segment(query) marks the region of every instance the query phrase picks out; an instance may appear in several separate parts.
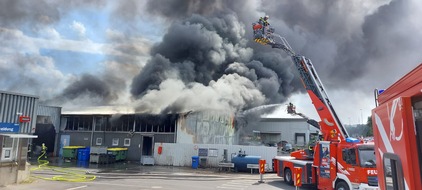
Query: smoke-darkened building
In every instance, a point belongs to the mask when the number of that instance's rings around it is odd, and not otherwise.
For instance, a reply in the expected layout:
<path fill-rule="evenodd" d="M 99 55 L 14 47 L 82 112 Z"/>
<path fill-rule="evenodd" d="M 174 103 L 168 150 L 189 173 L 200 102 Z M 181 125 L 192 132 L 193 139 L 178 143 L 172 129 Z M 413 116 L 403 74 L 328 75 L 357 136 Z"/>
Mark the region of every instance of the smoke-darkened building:
<path fill-rule="evenodd" d="M 60 139 L 59 147 L 68 146 L 96 146 L 119 147 L 124 147 L 128 148 L 127 160 L 139 160 L 142 155 L 152 155 L 154 143 L 160 142 L 167 143 L 173 143 L 177 140 L 175 134 L 178 114 L 161 115 L 141 114 L 100 114 L 86 115 L 64 114 L 61 116 Z M 59 149 L 59 155 L 63 152 Z"/>

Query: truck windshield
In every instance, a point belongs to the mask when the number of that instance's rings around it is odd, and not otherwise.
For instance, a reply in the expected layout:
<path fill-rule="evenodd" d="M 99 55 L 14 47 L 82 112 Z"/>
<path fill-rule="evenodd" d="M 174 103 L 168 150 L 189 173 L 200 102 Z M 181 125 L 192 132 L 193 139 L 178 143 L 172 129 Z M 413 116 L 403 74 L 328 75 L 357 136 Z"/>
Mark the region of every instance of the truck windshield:
<path fill-rule="evenodd" d="M 365 167 L 374 168 L 376 167 L 375 156 L 375 152 L 373 148 L 374 147 L 366 147 L 364 148 L 359 148 L 359 159 L 361 167 Z"/>

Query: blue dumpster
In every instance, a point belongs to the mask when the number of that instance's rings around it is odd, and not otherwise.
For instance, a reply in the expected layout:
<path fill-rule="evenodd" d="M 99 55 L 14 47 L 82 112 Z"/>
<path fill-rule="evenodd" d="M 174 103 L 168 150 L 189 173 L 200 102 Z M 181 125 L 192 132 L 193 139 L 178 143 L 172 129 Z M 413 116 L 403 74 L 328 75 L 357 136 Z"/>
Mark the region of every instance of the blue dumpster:
<path fill-rule="evenodd" d="M 89 160 L 90 150 L 89 148 L 85 148 L 83 149 L 78 149 L 78 154 L 77 156 L 79 161 L 87 161 Z"/>
<path fill-rule="evenodd" d="M 192 156 L 192 167 L 193 169 L 197 169 L 199 164 L 199 156 Z"/>

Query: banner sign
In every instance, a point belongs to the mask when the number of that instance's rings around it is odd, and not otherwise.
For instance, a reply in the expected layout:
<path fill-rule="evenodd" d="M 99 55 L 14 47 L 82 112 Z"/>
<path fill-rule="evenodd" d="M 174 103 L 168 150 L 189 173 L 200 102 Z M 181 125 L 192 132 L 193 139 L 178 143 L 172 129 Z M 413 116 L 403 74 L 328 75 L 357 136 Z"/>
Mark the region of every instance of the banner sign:
<path fill-rule="evenodd" d="M 4 123 L 0 122 L 0 133 L 15 133 L 19 132 L 20 126 L 19 128 L 19 124 L 13 123 Z"/>

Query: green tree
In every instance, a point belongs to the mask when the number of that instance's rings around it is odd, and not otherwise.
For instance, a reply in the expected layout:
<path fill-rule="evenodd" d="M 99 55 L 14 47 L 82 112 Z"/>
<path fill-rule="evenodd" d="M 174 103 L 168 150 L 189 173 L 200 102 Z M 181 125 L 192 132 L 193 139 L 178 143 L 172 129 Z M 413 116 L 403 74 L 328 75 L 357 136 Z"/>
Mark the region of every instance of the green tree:
<path fill-rule="evenodd" d="M 366 127 L 367 125 L 368 130 L 367 131 L 366 136 L 373 136 L 373 131 L 372 118 L 370 117 L 368 117 Z"/>

